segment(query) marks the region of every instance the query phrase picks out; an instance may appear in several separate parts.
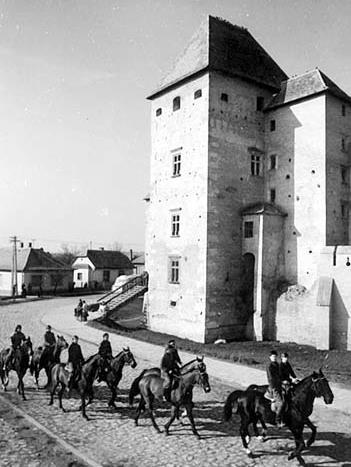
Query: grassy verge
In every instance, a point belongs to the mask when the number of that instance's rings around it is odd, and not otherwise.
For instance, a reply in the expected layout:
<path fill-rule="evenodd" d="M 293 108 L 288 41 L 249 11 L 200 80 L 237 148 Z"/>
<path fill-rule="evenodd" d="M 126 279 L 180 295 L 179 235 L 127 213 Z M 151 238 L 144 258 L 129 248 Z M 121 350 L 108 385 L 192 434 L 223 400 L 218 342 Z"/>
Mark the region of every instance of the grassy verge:
<path fill-rule="evenodd" d="M 114 321 L 106 319 L 102 322 L 94 321 L 90 321 L 89 325 L 99 329 L 158 345 L 164 346 L 170 338 L 175 338 L 179 349 L 195 354 L 204 355 L 245 365 L 261 369 L 265 369 L 270 351 L 274 348 L 278 352 L 288 352 L 291 364 L 300 378 L 309 375 L 313 370 L 317 370 L 322 366 L 329 380 L 341 384 L 346 387 L 351 388 L 351 351 L 327 351 L 317 350 L 313 347 L 291 343 L 267 342 L 256 342 L 248 341 L 236 342 L 231 342 L 224 344 L 202 344 L 185 339 L 144 329 L 127 329 L 119 325 Z"/>

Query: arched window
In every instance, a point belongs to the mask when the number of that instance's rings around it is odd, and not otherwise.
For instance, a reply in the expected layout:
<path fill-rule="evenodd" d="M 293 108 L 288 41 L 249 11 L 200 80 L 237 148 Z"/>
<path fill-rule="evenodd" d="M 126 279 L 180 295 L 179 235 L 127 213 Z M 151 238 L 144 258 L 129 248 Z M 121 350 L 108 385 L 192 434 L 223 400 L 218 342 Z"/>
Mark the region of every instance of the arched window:
<path fill-rule="evenodd" d="M 180 96 L 178 96 L 173 99 L 173 111 L 175 111 L 179 110 L 181 105 L 181 101 Z"/>

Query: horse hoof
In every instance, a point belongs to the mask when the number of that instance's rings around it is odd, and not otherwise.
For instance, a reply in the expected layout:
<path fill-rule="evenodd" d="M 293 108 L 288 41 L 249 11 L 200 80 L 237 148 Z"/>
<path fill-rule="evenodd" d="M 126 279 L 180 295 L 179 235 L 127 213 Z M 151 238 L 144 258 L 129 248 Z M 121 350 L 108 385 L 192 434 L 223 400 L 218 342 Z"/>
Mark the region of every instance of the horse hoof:
<path fill-rule="evenodd" d="M 259 441 L 264 442 L 265 442 L 266 439 L 264 435 L 259 435 L 261 436 L 258 436 Z"/>
<path fill-rule="evenodd" d="M 290 460 L 294 459 L 295 455 L 295 453 L 294 452 L 290 452 L 288 456 L 288 460 L 290 461 Z"/>
<path fill-rule="evenodd" d="M 246 450 L 245 448 L 246 453 L 248 457 L 252 457 L 252 451 L 251 450 L 247 448 Z"/>
<path fill-rule="evenodd" d="M 247 444 L 249 444 L 250 440 L 251 439 L 249 435 L 248 434 L 245 438 Z"/>

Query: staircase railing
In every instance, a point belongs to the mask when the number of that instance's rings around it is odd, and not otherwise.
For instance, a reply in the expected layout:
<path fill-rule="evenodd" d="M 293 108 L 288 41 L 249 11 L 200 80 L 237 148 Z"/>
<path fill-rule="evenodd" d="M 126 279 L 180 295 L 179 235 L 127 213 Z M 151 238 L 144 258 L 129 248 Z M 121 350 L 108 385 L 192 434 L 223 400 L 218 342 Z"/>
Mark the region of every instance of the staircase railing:
<path fill-rule="evenodd" d="M 148 286 L 148 274 L 146 271 L 141 274 L 133 277 L 127 281 L 122 285 L 114 290 L 99 298 L 97 302 L 102 302 L 105 304 L 107 304 L 123 293 L 137 286 L 141 286 L 146 287 Z"/>

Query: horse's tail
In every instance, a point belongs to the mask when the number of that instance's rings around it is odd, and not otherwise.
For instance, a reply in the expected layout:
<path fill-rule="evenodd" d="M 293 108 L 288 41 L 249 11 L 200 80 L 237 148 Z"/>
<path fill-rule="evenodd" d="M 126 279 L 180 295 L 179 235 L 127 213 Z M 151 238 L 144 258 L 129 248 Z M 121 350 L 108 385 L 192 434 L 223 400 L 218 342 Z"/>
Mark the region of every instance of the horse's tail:
<path fill-rule="evenodd" d="M 232 411 L 237 412 L 239 404 L 238 398 L 242 395 L 243 391 L 239 390 L 237 390 L 231 393 L 227 398 L 224 407 L 224 418 L 225 422 L 230 420 L 232 415 Z"/>
<path fill-rule="evenodd" d="M 147 371 L 149 371 L 146 369 L 142 371 L 138 377 L 133 380 L 135 381 L 133 381 L 129 391 L 129 405 L 132 406 L 133 406 L 134 397 L 140 393 L 139 384 L 139 383 L 146 372 Z"/>

